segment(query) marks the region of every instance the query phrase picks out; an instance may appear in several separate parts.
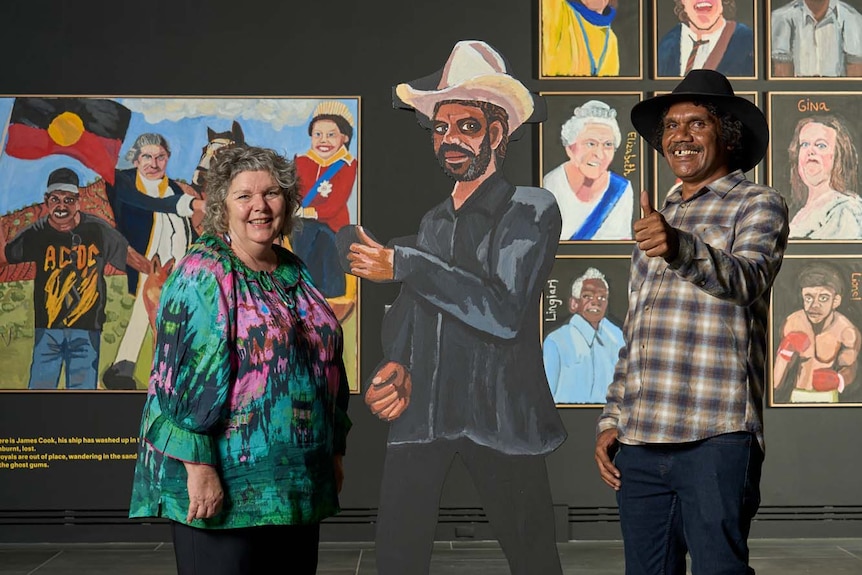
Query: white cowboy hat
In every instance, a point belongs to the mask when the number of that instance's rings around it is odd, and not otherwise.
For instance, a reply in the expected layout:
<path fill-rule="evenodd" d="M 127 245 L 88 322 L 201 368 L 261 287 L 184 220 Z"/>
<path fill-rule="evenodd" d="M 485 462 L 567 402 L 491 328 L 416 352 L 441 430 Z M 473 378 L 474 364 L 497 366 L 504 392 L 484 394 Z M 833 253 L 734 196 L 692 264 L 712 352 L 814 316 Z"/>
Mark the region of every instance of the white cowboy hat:
<path fill-rule="evenodd" d="M 534 102 L 531 93 L 523 84 L 508 73 L 506 62 L 498 52 L 485 42 L 475 40 L 459 41 L 454 47 L 443 69 L 442 74 L 436 89 L 424 90 L 413 87 L 410 83 L 403 83 L 396 86 L 396 95 L 406 104 L 429 118 L 433 118 L 435 106 L 439 101 L 450 100 L 483 101 L 497 105 L 505 109 L 509 117 L 509 136 L 533 114 Z"/>

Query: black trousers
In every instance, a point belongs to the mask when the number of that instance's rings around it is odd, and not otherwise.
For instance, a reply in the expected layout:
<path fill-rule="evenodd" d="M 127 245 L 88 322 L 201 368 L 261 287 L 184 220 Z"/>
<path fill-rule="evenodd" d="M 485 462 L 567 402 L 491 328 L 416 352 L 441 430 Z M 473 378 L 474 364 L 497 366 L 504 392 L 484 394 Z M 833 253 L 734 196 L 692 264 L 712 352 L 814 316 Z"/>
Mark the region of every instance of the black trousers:
<path fill-rule="evenodd" d="M 428 575 L 442 489 L 449 467 L 456 454 L 460 455 L 472 478 L 491 526 L 504 552 L 513 575 L 561 575 L 562 571 L 556 543 L 553 507 L 544 455 L 509 455 L 478 445 L 467 439 L 388 445 L 381 489 L 376 538 L 376 557 L 379 575 Z"/>
<path fill-rule="evenodd" d="M 178 575 L 253 575 L 272 574 L 297 575 L 315 575 L 317 568 L 319 540 L 319 524 L 253 527 L 232 529 L 200 529 L 172 521 L 172 533 L 178 571 Z"/>

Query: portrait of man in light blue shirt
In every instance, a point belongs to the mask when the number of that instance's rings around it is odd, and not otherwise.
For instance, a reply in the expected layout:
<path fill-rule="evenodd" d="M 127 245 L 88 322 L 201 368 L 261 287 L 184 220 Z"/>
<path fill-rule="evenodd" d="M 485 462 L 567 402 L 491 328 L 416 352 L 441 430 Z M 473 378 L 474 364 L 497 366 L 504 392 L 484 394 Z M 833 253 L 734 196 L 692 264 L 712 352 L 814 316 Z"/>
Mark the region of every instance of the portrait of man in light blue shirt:
<path fill-rule="evenodd" d="M 569 302 L 569 310 L 573 314 L 569 321 L 548 334 L 544 340 L 543 351 L 545 370 L 554 399 L 557 404 L 604 404 L 608 385 L 612 380 L 620 348 L 624 345 L 623 331 L 606 317 L 608 305 L 609 285 L 603 273 L 591 266 L 573 282 Z"/>

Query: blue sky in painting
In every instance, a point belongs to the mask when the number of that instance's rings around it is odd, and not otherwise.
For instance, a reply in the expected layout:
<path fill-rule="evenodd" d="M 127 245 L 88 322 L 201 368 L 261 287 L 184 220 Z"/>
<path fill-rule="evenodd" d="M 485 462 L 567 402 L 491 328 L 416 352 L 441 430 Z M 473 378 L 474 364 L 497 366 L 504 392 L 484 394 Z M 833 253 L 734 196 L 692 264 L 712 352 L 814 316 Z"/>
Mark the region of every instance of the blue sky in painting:
<path fill-rule="evenodd" d="M 310 143 L 307 126 L 314 108 L 323 99 L 317 98 L 113 98 L 133 111 L 117 165 L 120 169 L 133 167 L 123 157 L 137 136 L 145 132 L 156 132 L 165 136 L 172 148 L 167 171 L 169 177 L 190 181 L 206 141 L 208 127 L 217 132 L 229 131 L 234 118 L 240 123 L 249 144 L 270 147 L 289 157 L 306 151 Z M 60 166 L 76 170 L 83 185 L 91 183 L 101 177 L 74 158 L 58 154 L 35 160 L 21 160 L 0 152 L 0 215 L 43 201 L 43 195 L 48 175 Z M 0 150 L 5 150 L 9 119 L 14 102 L 14 97 L 0 97 Z M 354 134 L 349 151 L 356 156 L 360 132 L 358 98 L 339 98 L 354 116 Z M 358 195 L 355 190 L 348 205 L 352 221 L 356 221 Z"/>

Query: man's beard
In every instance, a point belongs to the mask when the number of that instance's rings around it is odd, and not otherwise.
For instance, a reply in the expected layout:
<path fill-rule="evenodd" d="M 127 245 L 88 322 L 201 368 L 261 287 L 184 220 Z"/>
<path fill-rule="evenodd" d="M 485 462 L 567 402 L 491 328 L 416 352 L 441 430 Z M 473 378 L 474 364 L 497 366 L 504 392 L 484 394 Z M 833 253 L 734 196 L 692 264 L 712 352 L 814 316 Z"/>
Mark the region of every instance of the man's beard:
<path fill-rule="evenodd" d="M 490 138 L 487 134 L 480 145 L 479 154 L 475 154 L 471 151 L 463 147 L 453 144 L 441 144 L 436 154 L 438 161 L 445 173 L 457 181 L 472 181 L 477 179 L 485 173 L 490 163 L 493 151 L 490 145 Z M 445 152 L 452 151 L 462 153 L 470 158 L 468 167 L 466 171 L 462 173 L 454 171 L 449 165 L 445 159 Z"/>

